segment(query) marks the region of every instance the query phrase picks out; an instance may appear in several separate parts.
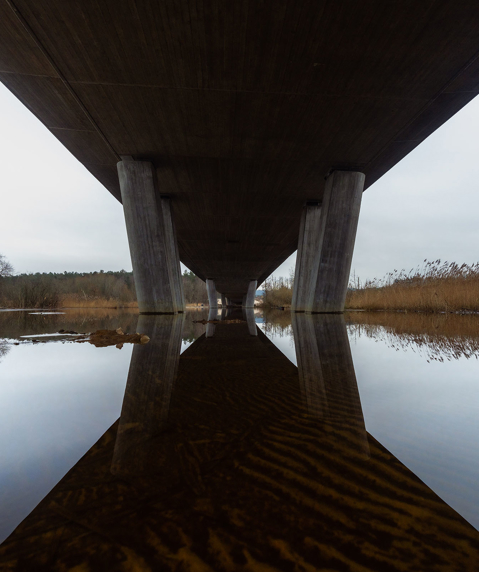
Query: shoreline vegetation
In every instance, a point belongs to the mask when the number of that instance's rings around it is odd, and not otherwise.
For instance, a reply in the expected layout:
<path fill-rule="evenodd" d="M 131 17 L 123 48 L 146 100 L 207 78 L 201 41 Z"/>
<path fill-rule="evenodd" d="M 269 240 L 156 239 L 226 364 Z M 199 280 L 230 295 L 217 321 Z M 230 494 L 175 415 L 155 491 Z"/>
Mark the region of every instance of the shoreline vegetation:
<path fill-rule="evenodd" d="M 479 313 L 479 262 L 471 265 L 425 260 L 422 265 L 408 272 L 395 270 L 380 279 L 362 281 L 354 276 L 350 279 L 346 300 L 346 310 L 433 313 Z M 1 257 L 3 275 L 0 273 L 0 309 L 60 309 L 65 308 L 78 309 L 99 308 L 138 309 L 132 271 L 79 273 L 73 272 L 13 275 L 13 268 Z M 271 277 L 265 280 L 262 307 L 287 309 L 291 307 L 294 282 L 294 268 L 290 268 L 288 277 Z M 208 305 L 206 284 L 192 272 L 186 269 L 182 276 L 186 304 L 190 309 Z"/>
<path fill-rule="evenodd" d="M 350 283 L 346 300 L 346 309 L 353 310 L 436 313 L 479 313 L 479 262 L 471 265 L 442 262 L 438 259 L 434 261 L 424 260 L 423 265 L 409 271 L 401 270 L 388 273 L 384 278 L 369 280 L 363 283 L 358 279 L 353 277 Z"/>
<path fill-rule="evenodd" d="M 424 260 L 422 265 L 412 269 L 408 272 L 395 270 L 380 279 L 367 280 L 363 283 L 358 277 L 352 276 L 348 289 L 345 310 L 361 310 L 375 312 L 407 312 L 430 313 L 479 313 L 479 262 L 471 265 L 443 262 L 439 259 L 434 261 Z M 265 282 L 264 291 L 263 306 L 269 308 L 291 308 L 294 279 L 294 269 L 290 269 L 290 278 L 270 278 Z"/>
<path fill-rule="evenodd" d="M 42 273 L 13 275 L 13 270 L 10 265 L 8 274 L 0 275 L 0 308 L 7 309 L 63 309 L 67 308 L 78 309 L 97 308 L 138 309 L 133 273 L 124 271 L 103 271 L 87 273 L 66 272 L 62 273 Z M 185 270 L 182 276 L 185 301 L 188 307 L 195 307 L 208 302 L 206 284 L 192 272 Z"/>
<path fill-rule="evenodd" d="M 294 282 L 294 275 L 295 269 L 293 267 L 289 269 L 289 277 L 278 277 L 270 276 L 264 283 L 263 290 L 264 290 L 262 306 L 268 308 L 282 308 L 286 309 L 291 307 Z"/>

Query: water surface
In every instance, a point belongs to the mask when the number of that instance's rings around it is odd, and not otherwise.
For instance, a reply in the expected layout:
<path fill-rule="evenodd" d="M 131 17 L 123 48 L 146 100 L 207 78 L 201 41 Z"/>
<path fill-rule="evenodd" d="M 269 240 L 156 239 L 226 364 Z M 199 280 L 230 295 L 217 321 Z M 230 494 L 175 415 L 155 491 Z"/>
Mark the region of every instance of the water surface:
<path fill-rule="evenodd" d="M 432 504 L 444 501 L 472 525 L 479 528 L 478 458 L 479 352 L 479 320 L 473 316 L 427 316 L 350 313 L 344 318 L 316 318 L 284 312 L 188 312 L 186 317 L 157 319 L 120 311 L 91 311 L 58 313 L 0 311 L 0 539 L 5 539 L 77 462 L 104 435 L 115 434 L 108 473 L 126 480 L 165 473 L 164 490 L 186 478 L 186 489 L 194 491 L 197 499 L 206 494 L 204 482 L 232 455 L 247 474 L 251 470 L 269 490 L 268 495 L 292 495 L 304 507 L 290 506 L 308 529 L 308 512 L 323 493 L 314 484 L 333 462 L 319 463 L 333 434 L 337 459 L 345 457 L 361 475 L 387 463 L 395 475 L 400 470 L 395 458 L 408 468 L 407 486 L 400 479 L 396 487 L 404 492 L 421 486 L 418 477 L 440 498 Z M 75 343 L 66 336 L 44 336 L 62 330 L 82 332 L 120 327 L 126 332 L 148 333 L 152 341 L 144 347 L 101 348 Z M 386 510 L 375 508 L 371 521 L 397 518 Z M 336 487 L 343 496 L 340 473 L 329 485 L 328 499 Z M 293 481 L 271 486 L 288 472 Z M 372 495 L 369 482 L 364 481 L 363 497 Z M 323 446 L 310 459 L 312 443 Z M 349 519 L 357 517 L 349 505 L 344 509 Z M 202 319 L 217 320 L 217 324 L 196 323 Z M 286 452 L 294 440 L 296 453 Z M 224 478 L 237 479 L 237 471 Z M 335 522 L 339 534 L 344 523 Z M 45 510 L 42 503 L 33 515 Z M 387 500 L 394 493 L 381 492 Z M 366 554 L 357 553 L 358 563 Z"/>

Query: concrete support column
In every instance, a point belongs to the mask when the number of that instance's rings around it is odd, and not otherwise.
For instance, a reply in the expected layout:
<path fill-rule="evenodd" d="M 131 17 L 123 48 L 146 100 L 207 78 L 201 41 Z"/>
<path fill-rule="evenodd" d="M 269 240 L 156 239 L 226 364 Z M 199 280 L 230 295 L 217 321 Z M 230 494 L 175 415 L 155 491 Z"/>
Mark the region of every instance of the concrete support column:
<path fill-rule="evenodd" d="M 319 262 L 320 259 L 318 247 L 320 243 L 321 233 L 320 218 L 321 220 L 321 206 L 319 201 L 308 201 L 303 210 L 300 226 L 292 302 L 292 310 L 298 312 L 311 311 L 315 286 L 318 274 Z"/>
<path fill-rule="evenodd" d="M 150 162 L 132 161 L 120 161 L 117 165 L 128 238 L 140 314 L 176 313 L 178 308 L 174 291 L 173 270 L 171 266 L 172 248 L 166 241 L 172 237 L 166 234 L 162 206 L 157 190 L 156 171 Z"/>
<path fill-rule="evenodd" d="M 208 299 L 209 303 L 209 307 L 217 309 L 218 308 L 217 293 L 215 284 L 213 280 L 207 278 L 206 282 Z"/>
<path fill-rule="evenodd" d="M 225 308 L 227 304 L 225 295 L 223 294 L 221 294 L 221 304 L 223 308 Z"/>
<path fill-rule="evenodd" d="M 177 240 L 171 201 L 170 197 L 161 197 L 160 201 L 163 217 L 167 254 L 169 262 L 168 266 L 170 273 L 170 279 L 172 284 L 175 304 L 178 312 L 185 312 L 185 302 L 184 298 L 183 285 Z"/>
<path fill-rule="evenodd" d="M 321 210 L 320 225 L 320 238 L 318 246 L 319 261 L 316 284 L 310 311 L 314 313 L 343 313 L 346 296 L 350 270 L 365 178 L 364 173 L 348 171 L 335 171 L 327 178 Z"/>
<path fill-rule="evenodd" d="M 246 295 L 243 301 L 243 306 L 247 308 L 253 308 L 254 306 L 255 297 L 257 285 L 257 281 L 255 280 L 251 280 L 248 286 L 248 290 Z"/>

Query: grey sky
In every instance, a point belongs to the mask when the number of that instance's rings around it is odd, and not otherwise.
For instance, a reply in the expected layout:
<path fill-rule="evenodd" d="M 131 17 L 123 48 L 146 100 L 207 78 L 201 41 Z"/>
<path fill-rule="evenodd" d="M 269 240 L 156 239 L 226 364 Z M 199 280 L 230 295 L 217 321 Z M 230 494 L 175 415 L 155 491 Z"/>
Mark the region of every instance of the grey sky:
<path fill-rule="evenodd" d="M 5 254 L 17 272 L 61 272 L 65 270 L 85 271 L 131 269 L 131 265 L 121 205 L 102 186 L 9 91 L 0 84 L 0 151 L 2 159 L 0 178 L 1 199 L 0 208 L 0 253 Z M 476 140 L 479 129 L 479 99 L 475 99 L 380 180 L 364 194 L 352 268 L 362 279 L 378 277 L 395 268 L 408 270 L 426 258 L 470 263 L 479 260 L 479 227 L 478 223 L 479 197 L 479 165 Z M 296 258 L 294 254 L 275 271 L 274 275 L 287 275 Z"/>

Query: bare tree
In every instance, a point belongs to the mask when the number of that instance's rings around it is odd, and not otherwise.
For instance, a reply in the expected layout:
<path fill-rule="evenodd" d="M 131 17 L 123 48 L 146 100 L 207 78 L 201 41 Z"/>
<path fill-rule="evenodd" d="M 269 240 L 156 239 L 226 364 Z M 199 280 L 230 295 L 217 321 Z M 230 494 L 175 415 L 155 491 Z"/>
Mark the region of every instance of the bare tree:
<path fill-rule="evenodd" d="M 13 266 L 9 263 L 5 257 L 5 256 L 0 254 L 0 277 L 12 276 L 14 271 Z"/>

